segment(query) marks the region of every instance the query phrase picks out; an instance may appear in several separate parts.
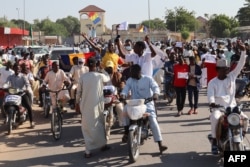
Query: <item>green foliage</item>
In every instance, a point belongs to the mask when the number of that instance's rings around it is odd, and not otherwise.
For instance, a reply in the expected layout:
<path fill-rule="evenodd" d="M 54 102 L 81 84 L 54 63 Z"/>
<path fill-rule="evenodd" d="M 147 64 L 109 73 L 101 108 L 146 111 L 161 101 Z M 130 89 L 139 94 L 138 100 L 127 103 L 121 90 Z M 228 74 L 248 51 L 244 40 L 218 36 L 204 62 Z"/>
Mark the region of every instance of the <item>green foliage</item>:
<path fill-rule="evenodd" d="M 44 34 L 47 35 L 55 35 L 65 37 L 72 36 L 75 34 L 79 34 L 80 32 L 80 25 L 79 21 L 76 17 L 68 16 L 68 17 L 56 20 L 56 22 L 51 21 L 49 18 L 43 19 L 44 20 L 35 19 L 33 24 L 32 25 L 33 31 L 44 31 Z M 13 19 L 13 20 L 10 21 L 5 17 L 1 18 L 0 19 L 0 26 L 3 27 L 16 27 L 23 28 L 24 24 L 24 21 L 20 19 L 18 20 Z M 25 29 L 28 30 L 31 24 L 29 22 L 25 21 Z"/>
<path fill-rule="evenodd" d="M 185 40 L 187 40 L 189 38 L 190 34 L 188 31 L 184 30 L 181 32 L 181 37 Z"/>
<path fill-rule="evenodd" d="M 166 25 L 163 20 L 158 19 L 160 18 L 156 18 L 153 20 L 148 20 L 142 21 L 142 22 L 141 24 L 149 28 L 149 26 L 151 30 L 166 30 Z"/>
<path fill-rule="evenodd" d="M 167 27 L 170 31 L 181 31 L 185 30 L 190 31 L 195 31 L 195 29 L 197 29 L 199 25 L 195 17 L 195 13 L 193 12 L 194 11 L 190 12 L 182 7 L 177 8 L 176 6 L 175 10 L 166 10 L 165 14 L 166 14 L 165 18 Z"/>
<path fill-rule="evenodd" d="M 245 0 L 246 2 L 246 4 L 244 4 L 244 7 L 240 8 L 236 16 L 236 17 L 239 21 L 239 25 L 242 26 L 249 26 L 250 24 L 250 0 Z"/>
<path fill-rule="evenodd" d="M 228 37 L 231 36 L 231 30 L 237 27 L 238 25 L 238 23 L 236 19 L 234 18 L 230 18 L 227 16 L 223 14 L 219 15 L 214 15 L 209 21 L 210 32 L 212 36 L 224 38 L 224 37 Z"/>
<path fill-rule="evenodd" d="M 61 25 L 65 27 L 67 30 L 67 32 L 71 35 L 69 36 L 73 36 L 75 34 L 79 34 L 80 32 L 80 23 L 78 19 L 76 17 L 68 16 L 68 17 L 61 19 L 56 20 L 56 23 Z"/>
<path fill-rule="evenodd" d="M 18 27 L 14 22 L 10 21 L 4 16 L 5 17 L 1 17 L 0 20 L 0 27 Z"/>

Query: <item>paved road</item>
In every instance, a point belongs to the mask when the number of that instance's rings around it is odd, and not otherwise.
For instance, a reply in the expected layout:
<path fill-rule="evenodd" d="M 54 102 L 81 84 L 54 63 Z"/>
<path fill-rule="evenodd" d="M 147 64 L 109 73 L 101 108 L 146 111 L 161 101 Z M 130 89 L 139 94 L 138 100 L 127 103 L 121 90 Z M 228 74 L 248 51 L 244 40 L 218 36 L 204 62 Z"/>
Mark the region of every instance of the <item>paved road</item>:
<path fill-rule="evenodd" d="M 180 117 L 175 117 L 176 112 L 175 102 L 170 106 L 166 106 L 164 101 L 160 100 L 157 105 L 160 125 L 165 143 L 169 148 L 161 157 L 158 153 L 158 145 L 154 143 L 152 137 L 141 147 L 141 155 L 136 163 L 130 164 L 128 160 L 127 145 L 121 143 L 122 129 L 118 128 L 112 130 L 112 134 L 109 143 L 113 149 L 106 152 L 102 152 L 97 150 L 93 153 L 93 157 L 89 159 L 84 159 L 84 139 L 83 141 L 80 125 L 80 116 L 71 111 L 65 114 L 64 118 L 63 133 L 62 139 L 58 141 L 53 140 L 50 130 L 50 120 L 43 118 L 41 110 L 34 105 L 36 126 L 35 129 L 28 129 L 29 124 L 28 122 L 21 126 L 16 130 L 14 130 L 12 135 L 6 135 L 6 128 L 1 121 L 0 132 L 0 166 L 7 167 L 11 167 L 15 166 L 19 167 L 66 166 L 72 167 L 85 166 L 112 166 L 116 167 L 125 166 L 144 166 L 191 167 L 219 167 L 223 166 L 221 159 L 210 154 L 210 145 L 207 139 L 207 135 L 210 131 L 210 126 L 208 118 L 209 114 L 206 101 L 205 89 L 200 92 L 200 102 L 198 115 L 184 115 Z M 186 105 L 184 113 L 189 111 L 188 105 Z M 245 111 L 247 115 L 250 116 L 249 111 Z M 250 135 L 248 133 L 246 137 L 250 139 Z M 245 141 L 249 145 L 248 140 Z"/>

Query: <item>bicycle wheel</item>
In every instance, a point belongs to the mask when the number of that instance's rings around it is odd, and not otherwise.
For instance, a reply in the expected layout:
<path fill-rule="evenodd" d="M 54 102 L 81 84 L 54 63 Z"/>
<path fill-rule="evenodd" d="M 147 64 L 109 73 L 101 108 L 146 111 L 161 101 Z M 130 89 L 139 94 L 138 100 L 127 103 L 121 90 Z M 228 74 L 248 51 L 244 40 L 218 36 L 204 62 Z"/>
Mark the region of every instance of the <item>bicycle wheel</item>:
<path fill-rule="evenodd" d="M 52 113 L 51 124 L 51 132 L 52 130 L 53 137 L 55 140 L 59 140 L 61 138 L 62 130 L 62 118 L 60 114 L 60 110 L 59 109 L 55 109 L 55 111 L 54 109 Z"/>

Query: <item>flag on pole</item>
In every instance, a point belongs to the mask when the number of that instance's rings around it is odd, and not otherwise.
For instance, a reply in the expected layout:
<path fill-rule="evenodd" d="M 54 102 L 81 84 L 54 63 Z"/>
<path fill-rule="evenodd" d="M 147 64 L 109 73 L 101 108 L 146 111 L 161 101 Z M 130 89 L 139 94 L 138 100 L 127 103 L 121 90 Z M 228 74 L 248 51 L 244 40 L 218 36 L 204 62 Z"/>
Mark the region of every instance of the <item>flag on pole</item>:
<path fill-rule="evenodd" d="M 128 22 L 126 21 L 121 23 L 120 22 L 118 30 L 128 30 Z"/>
<path fill-rule="evenodd" d="M 89 12 L 89 17 L 91 21 L 95 24 L 96 24 L 101 21 L 101 19 L 96 12 Z"/>
<path fill-rule="evenodd" d="M 145 25 L 141 25 L 138 31 L 141 32 L 143 32 L 144 26 Z"/>
<path fill-rule="evenodd" d="M 30 26 L 29 35 L 31 39 L 31 44 L 33 47 L 33 32 L 31 24 Z"/>

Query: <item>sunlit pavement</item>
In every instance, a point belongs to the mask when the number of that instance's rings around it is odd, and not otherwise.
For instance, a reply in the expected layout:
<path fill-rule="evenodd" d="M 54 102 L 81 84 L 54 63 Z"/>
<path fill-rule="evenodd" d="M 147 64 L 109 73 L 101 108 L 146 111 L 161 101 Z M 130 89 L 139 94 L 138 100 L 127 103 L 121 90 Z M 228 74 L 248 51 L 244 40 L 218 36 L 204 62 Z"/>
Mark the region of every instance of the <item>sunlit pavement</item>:
<path fill-rule="evenodd" d="M 29 123 L 28 121 L 14 130 L 11 135 L 6 135 L 7 128 L 1 119 L 0 136 L 0 166 L 7 167 L 11 167 L 15 166 L 20 167 L 61 166 L 70 166 L 74 167 L 83 166 L 150 166 L 187 167 L 222 167 L 223 163 L 221 158 L 211 155 L 210 150 L 210 144 L 206 136 L 210 133 L 209 112 L 207 105 L 206 91 L 205 89 L 200 92 L 199 106 L 197 115 L 187 115 L 189 109 L 188 102 L 186 98 L 186 106 L 184 109 L 184 115 L 175 118 L 176 112 L 175 100 L 170 106 L 166 106 L 164 100 L 159 100 L 157 104 L 159 118 L 158 119 L 162 132 L 164 142 L 169 148 L 163 155 L 159 155 L 158 147 L 157 143 L 154 143 L 151 136 L 140 149 L 141 153 L 137 162 L 132 164 L 129 161 L 126 144 L 121 143 L 122 133 L 123 128 L 113 128 L 109 143 L 112 149 L 105 152 L 99 150 L 95 150 L 92 157 L 88 159 L 84 158 L 84 142 L 80 126 L 81 118 L 80 116 L 69 110 L 64 115 L 63 134 L 61 139 L 56 142 L 53 138 L 50 129 L 50 118 L 44 118 L 40 108 L 34 105 L 34 119 L 36 123 L 35 129 L 29 129 Z M 245 113 L 250 117 L 248 108 Z M 245 144 L 250 145 L 247 139 L 245 139 Z M 248 133 L 245 137 L 250 139 L 250 135 Z"/>

